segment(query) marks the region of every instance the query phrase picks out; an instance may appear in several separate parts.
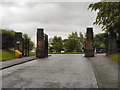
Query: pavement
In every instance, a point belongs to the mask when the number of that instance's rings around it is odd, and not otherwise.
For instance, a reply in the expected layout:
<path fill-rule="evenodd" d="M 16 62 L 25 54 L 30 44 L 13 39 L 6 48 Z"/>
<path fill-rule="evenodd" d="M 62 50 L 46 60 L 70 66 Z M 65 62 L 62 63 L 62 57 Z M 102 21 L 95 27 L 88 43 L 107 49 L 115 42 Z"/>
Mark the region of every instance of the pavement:
<path fill-rule="evenodd" d="M 98 84 L 99 87 L 102 88 L 118 88 L 118 64 L 114 61 L 112 60 L 108 57 L 104 55 L 97 55 L 97 56 L 90 58 L 88 58 L 91 63 L 93 67 L 94 71 Z"/>
<path fill-rule="evenodd" d="M 52 55 L 51 57 L 39 59 L 39 58 L 32 61 L 28 62 L 18 65 L 2 70 L 2 76 L 0 76 L 2 79 L 2 87 L 5 88 L 98 88 L 97 82 L 93 71 L 92 67 L 87 58 L 85 58 L 83 54 L 60 54 L 58 55 Z"/>
<path fill-rule="evenodd" d="M 10 60 L 1 62 L 0 63 L 2 66 L 1 68 L 0 66 L 0 69 L 3 69 L 13 66 L 23 63 L 36 59 L 36 56 L 30 56 L 28 57 L 27 57 L 15 59 Z"/>
<path fill-rule="evenodd" d="M 104 55 L 97 55 L 96 57 L 86 58 L 85 58 L 83 54 L 54 54 L 50 57 L 46 58 L 37 58 L 31 61 L 17 65 L 1 70 L 2 74 L 0 75 L 0 79 L 2 82 L 2 87 L 5 88 L 118 88 L 118 64 L 117 64 L 109 58 Z"/>

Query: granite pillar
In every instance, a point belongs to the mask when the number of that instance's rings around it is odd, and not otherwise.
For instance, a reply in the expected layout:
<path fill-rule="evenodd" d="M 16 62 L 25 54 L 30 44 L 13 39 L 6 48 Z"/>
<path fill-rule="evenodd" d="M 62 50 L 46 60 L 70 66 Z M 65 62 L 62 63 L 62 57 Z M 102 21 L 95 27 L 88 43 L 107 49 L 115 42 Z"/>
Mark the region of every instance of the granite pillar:
<path fill-rule="evenodd" d="M 45 46 L 44 33 L 44 29 L 40 28 L 38 28 L 37 31 L 37 44 L 36 57 L 43 58 L 45 58 Z"/>
<path fill-rule="evenodd" d="M 86 37 L 86 44 L 85 53 L 85 57 L 93 57 L 94 55 L 93 41 L 93 28 L 89 27 L 87 28 Z"/>

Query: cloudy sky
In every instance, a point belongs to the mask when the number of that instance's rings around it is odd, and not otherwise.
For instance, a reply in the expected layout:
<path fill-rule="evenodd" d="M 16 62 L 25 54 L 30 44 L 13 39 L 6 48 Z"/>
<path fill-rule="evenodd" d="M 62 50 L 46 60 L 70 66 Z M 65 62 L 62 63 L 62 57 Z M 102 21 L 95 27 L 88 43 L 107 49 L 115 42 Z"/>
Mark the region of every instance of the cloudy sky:
<path fill-rule="evenodd" d="M 36 1 L 32 2 L 26 2 L 23 0 L 16 1 L 12 0 L 15 2 L 0 2 L 0 19 L 2 20 L 0 29 L 1 28 L 10 29 L 17 31 L 21 31 L 23 33 L 27 33 L 35 43 L 36 39 L 36 35 L 37 27 L 41 27 L 44 28 L 45 32 L 45 33 L 49 35 L 49 38 L 55 36 L 55 35 L 60 36 L 63 38 L 67 38 L 70 33 L 75 31 L 85 33 L 86 31 L 86 27 L 91 26 L 94 28 L 94 34 L 102 32 L 100 26 L 93 26 L 93 25 L 93 23 L 95 20 L 96 16 L 96 12 L 92 12 L 89 10 L 87 10 L 89 4 L 95 2 L 87 2 L 89 1 L 83 2 L 68 2 L 70 1 L 62 2 L 40 2 Z"/>

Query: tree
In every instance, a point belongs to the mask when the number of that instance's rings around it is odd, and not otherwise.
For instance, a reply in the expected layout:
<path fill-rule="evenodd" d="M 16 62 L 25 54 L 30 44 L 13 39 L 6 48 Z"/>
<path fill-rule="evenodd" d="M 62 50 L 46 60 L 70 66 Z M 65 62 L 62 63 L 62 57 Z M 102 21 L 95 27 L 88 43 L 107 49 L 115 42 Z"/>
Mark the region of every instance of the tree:
<path fill-rule="evenodd" d="M 77 32 L 72 32 L 72 34 L 69 34 L 69 35 L 68 39 L 65 39 L 64 42 L 64 48 L 69 52 L 76 52 L 77 50 L 77 52 L 81 51 L 81 46 Z"/>
<path fill-rule="evenodd" d="M 110 32 L 112 29 L 115 33 L 120 32 L 119 28 L 120 26 L 120 1 L 118 2 L 110 2 L 106 1 L 108 2 L 99 2 L 92 4 L 89 5 L 88 9 L 91 9 L 91 11 L 97 11 L 97 14 L 96 21 L 93 23 L 97 25 L 102 25 L 102 29 L 106 31 L 106 32 Z"/>
<path fill-rule="evenodd" d="M 57 52 L 58 52 L 62 51 L 60 50 L 63 49 L 62 43 L 61 45 L 59 42 L 57 42 L 53 45 L 53 49 Z"/>
<path fill-rule="evenodd" d="M 54 36 L 53 40 L 52 38 L 52 44 L 51 42 L 52 46 L 51 49 L 52 47 L 54 51 L 59 52 L 63 49 L 63 42 L 61 37 Z"/>
<path fill-rule="evenodd" d="M 72 52 L 73 52 L 74 48 L 74 44 L 72 39 L 64 39 L 64 45 L 65 51 Z"/>
<path fill-rule="evenodd" d="M 52 42 L 53 46 L 56 42 L 60 42 L 58 43 L 62 44 L 62 38 L 60 37 L 54 36 L 52 40 Z"/>
<path fill-rule="evenodd" d="M 94 37 L 93 46 L 96 48 L 105 48 L 104 41 L 104 39 L 105 33 L 98 33 L 100 34 L 96 34 Z"/>
<path fill-rule="evenodd" d="M 23 34 L 23 38 L 25 39 L 29 39 L 30 41 L 30 37 L 26 34 Z"/>
<path fill-rule="evenodd" d="M 86 39 L 82 33 L 80 31 L 79 35 L 79 39 L 82 49 L 86 48 L 85 47 Z"/>
<path fill-rule="evenodd" d="M 52 38 L 49 38 L 48 45 L 49 52 L 52 52 L 53 51 L 52 42 Z"/>
<path fill-rule="evenodd" d="M 35 48 L 33 41 L 31 41 L 31 39 L 27 34 L 23 34 L 24 41 L 26 39 L 30 40 L 29 41 L 29 49 L 32 50 Z"/>

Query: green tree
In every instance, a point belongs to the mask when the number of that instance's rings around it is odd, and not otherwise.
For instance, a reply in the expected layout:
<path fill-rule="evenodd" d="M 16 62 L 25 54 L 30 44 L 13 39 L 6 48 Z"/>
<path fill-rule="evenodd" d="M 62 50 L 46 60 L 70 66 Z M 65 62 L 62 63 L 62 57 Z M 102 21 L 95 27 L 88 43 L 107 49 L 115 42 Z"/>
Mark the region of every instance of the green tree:
<path fill-rule="evenodd" d="M 64 39 L 64 45 L 65 51 L 72 52 L 73 52 L 74 48 L 74 44 L 72 39 Z"/>
<path fill-rule="evenodd" d="M 93 46 L 96 48 L 105 48 L 104 41 L 104 39 L 105 33 L 98 33 L 100 34 L 96 34 L 94 37 Z"/>
<path fill-rule="evenodd" d="M 52 46 L 51 49 L 52 47 L 54 51 L 59 52 L 63 49 L 63 42 L 61 37 L 54 36 L 53 40 L 52 38 L 52 44 L 51 42 Z"/>
<path fill-rule="evenodd" d="M 63 50 L 63 47 L 61 43 L 57 42 L 53 45 L 53 49 L 57 52 L 60 52 L 61 50 L 62 48 Z"/>
<path fill-rule="evenodd" d="M 62 44 L 62 38 L 60 37 L 54 36 L 52 40 L 52 42 L 53 46 L 56 42 L 60 42 L 58 43 Z"/>
<path fill-rule="evenodd" d="M 25 39 L 29 39 L 30 41 L 30 37 L 26 34 L 23 34 L 23 38 Z"/>
<path fill-rule="evenodd" d="M 34 43 L 31 39 L 27 34 L 23 34 L 23 38 L 26 39 L 30 40 L 29 41 L 29 49 L 32 50 L 35 48 Z"/>
<path fill-rule="evenodd" d="M 85 47 L 86 38 L 84 36 L 80 31 L 79 35 L 79 39 L 82 49 L 86 48 Z"/>
<path fill-rule="evenodd" d="M 72 52 L 76 52 L 77 50 L 77 52 L 81 51 L 81 46 L 77 32 L 72 32 L 72 34 L 69 34 L 69 35 L 68 39 L 65 39 L 64 42 L 64 48 L 67 50 L 65 51 Z"/>
<path fill-rule="evenodd" d="M 99 2 L 92 4 L 89 5 L 88 9 L 91 9 L 91 11 L 97 11 L 97 14 L 96 21 L 93 23 L 97 25 L 102 25 L 102 29 L 106 31 L 106 32 L 110 32 L 112 29 L 115 33 L 120 32 L 119 28 L 120 26 L 120 1 L 118 2 L 110 2 L 106 1 L 108 2 Z"/>

